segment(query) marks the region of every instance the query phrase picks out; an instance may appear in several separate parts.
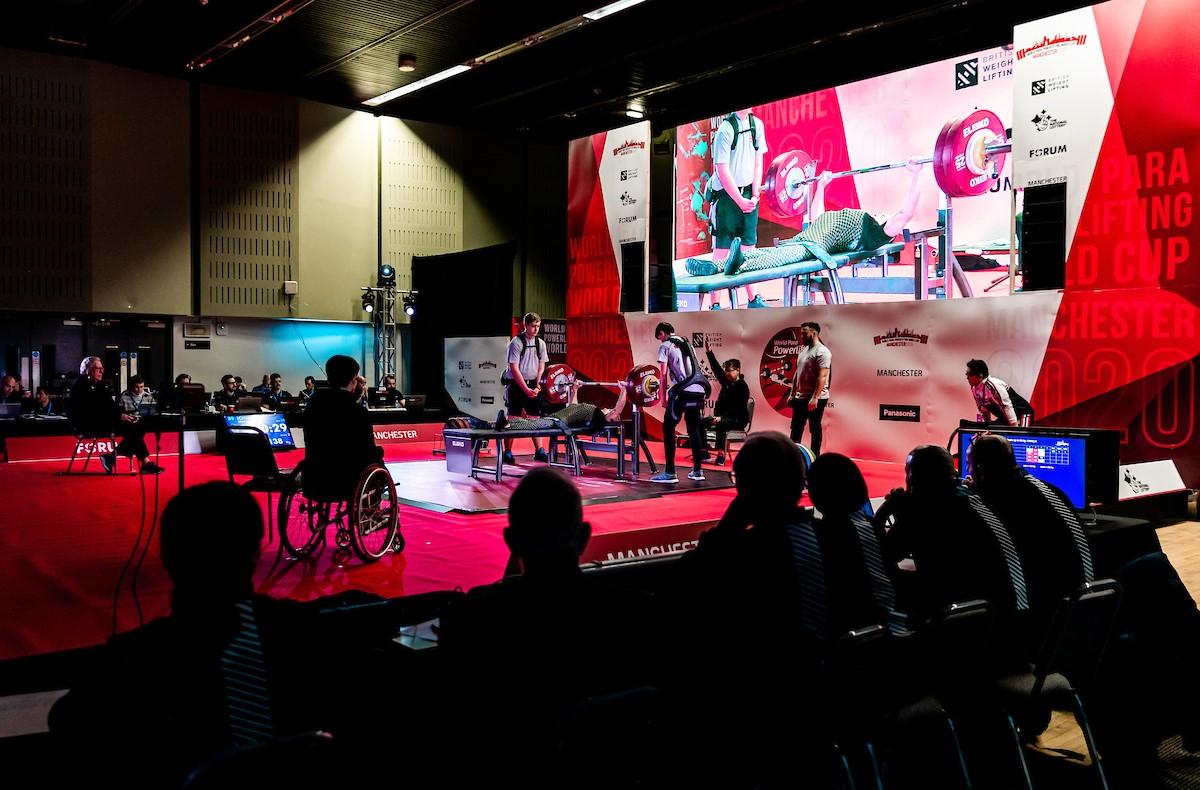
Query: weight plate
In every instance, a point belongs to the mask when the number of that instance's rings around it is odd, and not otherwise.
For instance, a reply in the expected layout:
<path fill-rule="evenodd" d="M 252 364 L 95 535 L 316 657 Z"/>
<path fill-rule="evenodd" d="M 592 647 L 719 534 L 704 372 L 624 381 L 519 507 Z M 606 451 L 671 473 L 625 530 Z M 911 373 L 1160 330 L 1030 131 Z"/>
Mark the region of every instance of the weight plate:
<path fill-rule="evenodd" d="M 764 196 L 768 206 L 780 217 L 791 217 L 802 216 L 807 208 L 808 190 L 802 182 L 815 174 L 815 162 L 806 152 L 797 149 L 785 152 L 774 159 L 767 171 Z"/>
<path fill-rule="evenodd" d="M 986 149 L 987 144 L 1006 141 L 1005 127 L 999 116 L 988 110 L 981 109 L 946 123 L 937 139 L 932 163 L 937 184 L 948 197 L 965 197 L 981 195 L 991 189 L 992 161 L 996 172 L 1002 171 L 1006 156 L 1003 152 L 988 157 Z"/>

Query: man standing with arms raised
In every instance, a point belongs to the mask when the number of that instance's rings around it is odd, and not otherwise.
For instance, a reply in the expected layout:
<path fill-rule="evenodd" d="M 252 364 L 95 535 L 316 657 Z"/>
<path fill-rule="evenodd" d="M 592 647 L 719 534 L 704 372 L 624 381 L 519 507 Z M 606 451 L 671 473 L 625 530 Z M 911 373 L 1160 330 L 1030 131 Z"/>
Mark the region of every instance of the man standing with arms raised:
<path fill-rule="evenodd" d="M 792 385 L 792 395 L 789 402 L 793 410 L 791 424 L 791 439 L 798 444 L 802 442 L 806 422 L 809 427 L 812 437 L 811 449 L 815 457 L 820 454 L 823 436 L 822 425 L 823 414 L 829 399 L 829 387 L 831 371 L 831 352 L 820 340 L 821 326 L 815 322 L 806 322 L 801 325 L 801 336 L 802 344 L 796 357 L 796 371 Z"/>
<path fill-rule="evenodd" d="M 502 377 L 506 393 L 507 415 L 509 419 L 517 417 L 536 417 L 541 415 L 540 392 L 540 381 L 548 360 L 548 353 L 545 341 L 538 336 L 542 319 L 538 314 L 530 312 L 523 315 L 523 331 L 509 342 L 507 356 L 507 368 Z M 541 438 L 534 438 L 535 460 L 544 462 L 549 460 Z M 515 459 L 512 453 L 512 439 L 505 440 L 504 463 L 515 464 Z"/>

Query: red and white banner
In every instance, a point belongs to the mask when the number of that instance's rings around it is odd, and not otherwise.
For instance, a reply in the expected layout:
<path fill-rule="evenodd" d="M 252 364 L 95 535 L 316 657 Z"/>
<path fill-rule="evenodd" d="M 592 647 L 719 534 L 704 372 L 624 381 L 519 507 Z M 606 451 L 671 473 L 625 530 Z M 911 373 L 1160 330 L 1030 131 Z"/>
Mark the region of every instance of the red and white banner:
<path fill-rule="evenodd" d="M 584 375 L 598 380 L 624 376 L 631 366 L 628 344 L 620 314 L 621 276 L 621 245 L 642 243 L 644 278 L 645 266 L 650 169 L 650 125 L 645 122 L 571 141 L 568 151 L 568 185 L 567 230 L 568 248 L 567 331 L 568 362 Z"/>
<path fill-rule="evenodd" d="M 1024 395 L 1033 390 L 1062 295 L 1056 292 L 1039 292 L 1001 300 L 960 300 L 841 306 L 835 309 L 751 310 L 625 316 L 638 363 L 655 363 L 659 344 L 653 333 L 658 321 L 669 321 L 679 335 L 690 341 L 710 378 L 704 351 L 705 340 L 721 362 L 738 358 L 755 402 L 753 430 L 790 431 L 791 408 L 786 401 L 800 343 L 800 322 L 818 321 L 822 340 L 832 352 L 830 402 L 825 413 L 825 449 L 864 459 L 897 462 L 918 443 L 944 444 L 961 419 L 974 419 L 977 410 L 964 376 L 966 360 L 980 357 L 988 362 L 992 373 Z M 662 406 L 647 410 L 661 420 Z"/>

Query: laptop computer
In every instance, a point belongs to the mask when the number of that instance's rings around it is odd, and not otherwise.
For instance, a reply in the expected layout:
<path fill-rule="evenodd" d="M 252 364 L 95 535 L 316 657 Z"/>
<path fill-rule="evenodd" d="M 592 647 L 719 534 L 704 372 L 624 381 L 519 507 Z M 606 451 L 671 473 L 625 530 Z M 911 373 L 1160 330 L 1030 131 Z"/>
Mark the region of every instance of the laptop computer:
<path fill-rule="evenodd" d="M 150 402 L 152 403 L 145 403 L 137 405 L 137 413 L 139 417 L 145 417 L 152 416 L 158 413 L 156 403 Z"/>
<path fill-rule="evenodd" d="M 19 417 L 21 412 L 21 403 L 17 402 L 8 403 L 6 402 L 0 402 L 0 419 L 9 419 Z"/>
<path fill-rule="evenodd" d="M 235 408 L 235 412 L 241 413 L 260 412 L 262 404 L 262 398 L 258 396 L 243 396 L 238 399 Z"/>
<path fill-rule="evenodd" d="M 423 409 L 426 404 L 426 395 L 422 394 L 410 394 L 405 397 L 405 402 L 408 409 Z"/>

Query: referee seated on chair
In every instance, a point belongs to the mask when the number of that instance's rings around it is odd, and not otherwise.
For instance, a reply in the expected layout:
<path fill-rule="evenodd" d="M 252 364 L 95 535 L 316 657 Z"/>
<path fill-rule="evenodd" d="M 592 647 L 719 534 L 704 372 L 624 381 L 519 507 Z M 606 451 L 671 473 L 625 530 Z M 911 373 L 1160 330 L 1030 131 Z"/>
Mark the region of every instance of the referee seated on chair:
<path fill-rule="evenodd" d="M 713 430 L 715 434 L 716 464 L 722 467 L 725 463 L 726 436 L 729 431 L 740 431 L 745 430 L 749 421 L 749 388 L 741 372 L 740 360 L 733 358 L 726 360 L 722 365 L 710 348 L 706 335 L 704 342 L 707 358 L 711 367 L 721 386 L 721 390 L 714 407 L 714 415 L 701 418 L 701 431 Z M 701 453 L 701 460 L 707 460 L 710 455 L 706 444 Z"/>
<path fill-rule="evenodd" d="M 164 469 L 148 459 L 149 452 L 144 439 L 145 431 L 138 414 L 125 413 L 115 401 L 107 383 L 104 379 L 104 363 L 98 356 L 88 356 L 80 364 L 80 376 L 71 389 L 68 402 L 68 414 L 74 429 L 85 436 L 96 437 L 115 434 L 123 437 L 112 452 L 100 455 L 100 460 L 105 471 L 112 474 L 117 456 L 137 457 L 143 474 L 158 474 Z"/>
<path fill-rule="evenodd" d="M 334 501 L 349 500 L 366 467 L 383 461 L 383 449 L 375 445 L 373 432 L 368 412 L 359 405 L 356 378 L 360 368 L 359 363 L 349 356 L 335 355 L 326 360 L 325 371 L 329 385 L 328 389 L 320 389 L 309 399 L 304 421 L 305 453 L 303 484 L 306 494 L 311 498 Z"/>
<path fill-rule="evenodd" d="M 538 336 L 542 319 L 537 313 L 529 312 L 523 316 L 523 331 L 509 342 L 507 356 L 507 367 L 501 378 L 504 385 L 508 418 L 541 416 L 541 404 L 539 398 L 541 391 L 539 383 L 548 361 L 548 351 L 544 340 Z M 541 438 L 534 438 L 535 453 L 534 460 L 544 462 L 549 459 Z M 515 464 L 512 448 L 513 440 L 505 440 L 504 463 Z"/>

